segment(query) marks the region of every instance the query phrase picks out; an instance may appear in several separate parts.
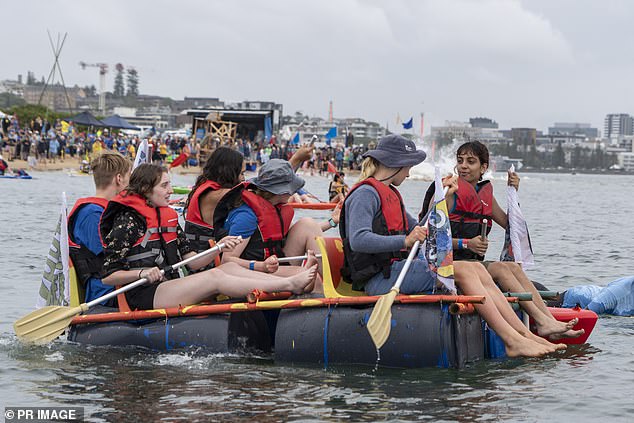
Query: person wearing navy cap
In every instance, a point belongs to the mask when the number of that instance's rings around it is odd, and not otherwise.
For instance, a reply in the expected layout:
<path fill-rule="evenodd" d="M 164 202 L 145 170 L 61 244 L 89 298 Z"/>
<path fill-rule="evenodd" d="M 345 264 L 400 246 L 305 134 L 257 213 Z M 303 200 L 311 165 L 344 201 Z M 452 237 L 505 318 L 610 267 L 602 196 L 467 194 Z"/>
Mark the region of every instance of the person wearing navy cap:
<path fill-rule="evenodd" d="M 363 291 L 369 295 L 381 295 L 390 291 L 404 266 L 409 249 L 418 241 L 423 242 L 428 232 L 406 210 L 397 187 L 401 185 L 409 175 L 410 169 L 424 160 L 427 154 L 418 150 L 413 142 L 399 135 L 388 135 L 380 140 L 376 148 L 365 153 L 359 182 L 352 188 L 345 200 L 340 215 L 340 233 L 343 241 L 344 257 L 342 276 L 353 284 L 353 289 Z M 463 261 L 454 263 L 454 276 L 456 284 L 464 294 L 487 296 L 485 303 L 475 305 L 476 310 L 504 341 L 508 357 L 521 356 L 541 356 L 566 347 L 555 345 L 531 333 L 518 318 L 481 263 Z M 413 259 L 400 288 L 402 294 L 429 293 L 435 291 L 436 277 L 423 256 Z M 447 193 L 454 192 L 456 187 L 451 186 Z"/>

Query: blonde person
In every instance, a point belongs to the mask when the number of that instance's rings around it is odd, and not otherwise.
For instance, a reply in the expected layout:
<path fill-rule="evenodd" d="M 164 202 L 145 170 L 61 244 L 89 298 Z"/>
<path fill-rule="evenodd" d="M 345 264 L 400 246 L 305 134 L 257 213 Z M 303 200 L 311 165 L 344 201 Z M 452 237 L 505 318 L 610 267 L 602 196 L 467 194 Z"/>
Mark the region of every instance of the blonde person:
<path fill-rule="evenodd" d="M 342 275 L 352 283 L 354 289 L 364 291 L 369 295 L 381 295 L 387 293 L 394 284 L 404 265 L 407 252 L 417 241 L 425 241 L 428 232 L 406 211 L 397 187 L 405 181 L 412 166 L 422 162 L 426 156 L 424 152 L 417 150 L 413 142 L 397 135 L 390 135 L 381 139 L 376 149 L 365 153 L 359 182 L 351 190 L 346 198 L 341 212 L 340 231 L 344 247 L 344 264 Z M 518 318 L 481 263 L 471 262 L 454 262 L 456 286 L 465 294 L 486 296 L 486 303 L 474 306 L 481 316 L 503 340 L 508 357 L 521 356 L 537 357 L 550 353 L 566 346 L 557 346 L 531 333 Z M 399 290 L 404 294 L 429 293 L 434 289 L 435 277 L 424 258 L 415 258 Z M 447 195 L 452 194 L 456 187 L 451 185 Z"/>

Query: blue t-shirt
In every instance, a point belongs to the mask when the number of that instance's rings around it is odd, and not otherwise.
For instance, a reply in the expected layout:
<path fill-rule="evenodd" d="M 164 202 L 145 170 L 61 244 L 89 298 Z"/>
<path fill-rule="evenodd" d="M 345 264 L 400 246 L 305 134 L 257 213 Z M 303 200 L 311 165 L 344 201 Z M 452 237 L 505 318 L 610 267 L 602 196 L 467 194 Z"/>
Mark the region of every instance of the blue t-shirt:
<path fill-rule="evenodd" d="M 224 229 L 228 231 L 228 235 L 233 236 L 241 236 L 245 238 L 251 237 L 258 227 L 257 218 L 255 213 L 247 204 L 243 204 L 238 207 L 230 211 L 224 225 Z"/>
<path fill-rule="evenodd" d="M 95 204 L 89 204 L 82 207 L 77 213 L 73 229 L 73 236 L 76 242 L 88 248 L 95 255 L 101 254 L 103 250 L 99 233 L 99 222 L 104 209 L 100 206 Z M 89 302 L 106 294 L 114 290 L 113 286 L 103 284 L 100 279 L 91 277 L 87 282 L 86 287 L 86 291 L 85 302 Z"/>

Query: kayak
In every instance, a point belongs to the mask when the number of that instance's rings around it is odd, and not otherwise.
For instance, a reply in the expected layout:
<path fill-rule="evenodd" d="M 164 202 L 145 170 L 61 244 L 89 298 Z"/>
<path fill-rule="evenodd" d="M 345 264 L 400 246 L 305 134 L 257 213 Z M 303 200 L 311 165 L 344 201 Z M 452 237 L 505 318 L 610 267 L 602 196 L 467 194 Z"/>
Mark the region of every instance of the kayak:
<path fill-rule="evenodd" d="M 32 176 L 28 175 L 0 175 L 0 178 L 7 179 L 32 179 Z"/>
<path fill-rule="evenodd" d="M 191 190 L 191 187 L 177 186 L 172 186 L 173 192 L 175 194 L 189 194 Z"/>

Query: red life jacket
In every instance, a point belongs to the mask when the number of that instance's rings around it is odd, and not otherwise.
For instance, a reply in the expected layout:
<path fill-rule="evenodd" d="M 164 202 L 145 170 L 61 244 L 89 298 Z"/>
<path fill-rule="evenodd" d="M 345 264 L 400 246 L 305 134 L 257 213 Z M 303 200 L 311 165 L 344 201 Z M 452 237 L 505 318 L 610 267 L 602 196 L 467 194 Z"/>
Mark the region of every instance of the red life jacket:
<path fill-rule="evenodd" d="M 214 214 L 214 224 L 217 240 L 229 233 L 223 226 L 230 211 L 235 208 L 238 195 L 246 205 L 248 205 L 257 216 L 258 228 L 250 238 L 249 242 L 240 257 L 249 260 L 263 260 L 273 255 L 284 257 L 283 247 L 294 216 L 294 210 L 289 204 L 279 204 L 274 206 L 267 200 L 249 190 L 252 185 L 248 182 L 243 182 L 232 189 L 221 199 Z"/>
<path fill-rule="evenodd" d="M 177 239 L 178 215 L 171 207 L 151 207 L 147 204 L 146 199 L 137 194 L 127 194 L 122 192 L 110 201 L 102 216 L 100 224 L 100 234 L 103 241 L 112 229 L 115 218 L 118 214 L 126 209 L 132 209 L 145 220 L 145 234 L 137 239 L 127 255 L 126 260 L 130 268 L 140 268 L 157 266 L 161 268 L 177 263 L 180 259 L 176 241 Z M 168 278 L 177 278 L 179 273 L 175 271 L 165 275 Z"/>
<path fill-rule="evenodd" d="M 487 234 L 491 231 L 492 225 L 493 187 L 490 181 L 482 181 L 477 184 L 477 189 L 470 184 L 460 178 L 458 181 L 458 189 L 455 196 L 455 205 L 449 216 L 451 222 L 452 238 L 460 238 L 471 239 L 481 234 L 481 228 L 482 220 L 486 218 L 488 220 L 487 227 Z M 470 250 L 454 250 L 454 260 L 477 259 L 483 261 L 484 257 L 478 255 Z"/>
<path fill-rule="evenodd" d="M 185 215 L 185 231 L 186 237 L 190 240 L 192 247 L 197 251 L 202 251 L 209 248 L 209 241 L 214 239 L 214 227 L 203 220 L 199 202 L 200 196 L 209 191 L 214 191 L 222 188 L 216 181 L 207 180 L 199 186 L 191 196 Z"/>
<path fill-rule="evenodd" d="M 399 251 L 373 254 L 352 251 L 346 232 L 346 200 L 341 210 L 339 226 L 344 248 L 344 264 L 342 270 L 342 276 L 353 283 L 353 290 L 363 290 L 366 282 L 377 273 L 382 272 L 386 278 L 390 278 L 390 271 L 392 262 L 406 258 L 408 252 L 404 249 Z M 346 199 L 359 187 L 363 185 L 371 185 L 379 195 L 381 206 L 380 214 L 375 217 L 372 223 L 372 231 L 380 235 L 406 235 L 409 231 L 407 216 L 401 195 L 395 187 L 386 185 L 371 177 L 356 184 L 347 195 Z"/>
<path fill-rule="evenodd" d="M 103 265 L 103 253 L 96 255 L 91 252 L 88 248 L 76 242 L 74 238 L 74 234 L 75 220 L 80 209 L 89 204 L 95 204 L 105 210 L 108 204 L 108 199 L 97 197 L 87 197 L 78 199 L 67 218 L 68 226 L 69 250 L 69 254 L 76 272 L 78 280 L 84 287 L 90 277 L 101 278 L 101 273 Z"/>

